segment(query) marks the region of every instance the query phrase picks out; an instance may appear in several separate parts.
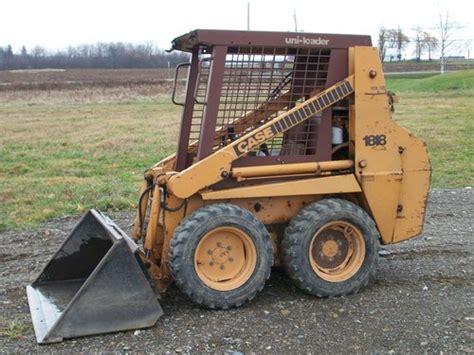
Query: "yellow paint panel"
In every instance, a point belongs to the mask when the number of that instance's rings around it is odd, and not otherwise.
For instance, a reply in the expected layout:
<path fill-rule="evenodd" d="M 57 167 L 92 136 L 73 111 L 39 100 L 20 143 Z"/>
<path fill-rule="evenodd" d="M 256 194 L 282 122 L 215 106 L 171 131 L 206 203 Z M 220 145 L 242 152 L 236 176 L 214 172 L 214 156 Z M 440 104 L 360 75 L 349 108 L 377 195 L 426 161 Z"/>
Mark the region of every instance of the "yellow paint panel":
<path fill-rule="evenodd" d="M 426 147 L 424 142 L 414 136 L 402 127 L 398 127 L 397 133 L 399 144 L 403 149 L 401 156 L 403 172 L 403 179 L 399 201 L 401 209 L 397 216 L 392 243 L 400 242 L 415 236 L 421 233 L 423 225 L 430 184 L 431 171 L 431 167 Z"/>
<path fill-rule="evenodd" d="M 144 244 L 144 249 L 148 251 L 157 252 L 153 249 L 155 249 L 157 245 L 158 236 L 157 234 L 159 229 L 158 226 L 160 211 L 160 196 L 161 194 L 159 186 L 155 185 L 153 189 L 153 200 L 150 213 L 150 219 L 148 225 L 145 239 Z"/>
<path fill-rule="evenodd" d="M 379 175 L 362 175 L 362 183 L 361 183 L 365 198 L 367 201 L 371 212 L 381 235 L 383 244 L 391 243 L 397 214 L 397 209 L 399 201 L 399 195 L 401 186 L 402 174 L 396 174 L 392 175 L 386 174 L 381 174 Z"/>
<path fill-rule="evenodd" d="M 322 195 L 308 195 L 306 196 L 290 196 L 274 197 L 252 198 L 238 198 L 226 200 L 225 201 L 249 210 L 252 213 L 263 223 L 266 225 L 279 224 L 288 222 L 303 208 L 309 204 L 322 198 Z M 215 203 L 224 202 L 221 200 L 217 200 L 213 201 L 205 201 L 211 203 Z"/>
<path fill-rule="evenodd" d="M 342 175 L 290 181 L 278 183 L 260 184 L 256 186 L 252 186 L 213 191 L 202 192 L 201 195 L 204 200 L 212 200 L 242 198 L 267 197 L 311 195 L 346 193 L 359 192 L 362 190 L 353 174 L 348 175 Z"/>
<path fill-rule="evenodd" d="M 299 174 L 310 173 L 314 173 L 317 171 L 341 170 L 353 168 L 353 160 L 334 160 L 336 161 L 317 162 L 286 164 L 285 164 L 254 166 L 237 168 L 232 168 L 232 175 L 234 178 L 243 177 L 260 177 L 267 176 Z"/>
<path fill-rule="evenodd" d="M 428 195 L 431 171 L 410 171 L 404 173 L 403 184 L 402 184 L 400 201 L 401 211 L 399 212 L 395 221 L 395 226 L 392 243 L 396 243 L 416 236 L 422 232 L 425 213 Z"/>
<path fill-rule="evenodd" d="M 170 178 L 168 185 L 169 191 L 175 196 L 179 198 L 187 198 L 199 191 L 223 179 L 223 174 L 230 174 L 231 162 L 235 159 L 235 155 L 229 149 L 220 151 L 218 154 L 214 154 L 196 163 L 190 167 Z"/>
<path fill-rule="evenodd" d="M 379 230 L 384 244 L 391 243 L 397 214 L 402 176 L 401 158 L 398 151 L 397 132 L 397 125 L 392 121 L 388 96 L 386 90 L 382 67 L 378 55 L 377 49 L 370 47 L 354 47 L 354 73 L 355 83 L 354 104 L 352 112 L 353 117 L 355 156 L 356 174 L 361 184 L 366 201 Z"/>
<path fill-rule="evenodd" d="M 430 166 L 426 148 L 423 142 L 412 135 L 393 121 L 391 115 L 389 98 L 386 91 L 382 68 L 376 49 L 367 47 L 354 47 L 354 72 L 355 84 L 354 103 L 351 120 L 354 131 L 355 157 L 356 175 L 361 183 L 365 198 L 385 244 L 397 242 L 415 236 L 421 232 L 426 205 L 426 200 L 429 187 Z M 383 137 L 383 144 L 372 144 L 376 136 Z"/>

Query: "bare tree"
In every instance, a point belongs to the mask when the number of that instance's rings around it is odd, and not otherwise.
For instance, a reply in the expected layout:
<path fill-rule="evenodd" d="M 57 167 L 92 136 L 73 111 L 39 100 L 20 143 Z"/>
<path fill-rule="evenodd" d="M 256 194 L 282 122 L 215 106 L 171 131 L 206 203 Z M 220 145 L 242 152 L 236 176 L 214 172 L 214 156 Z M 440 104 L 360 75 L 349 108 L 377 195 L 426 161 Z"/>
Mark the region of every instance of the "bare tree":
<path fill-rule="evenodd" d="M 35 46 L 31 52 L 31 54 L 35 57 L 41 57 L 46 55 L 46 49 L 38 45 L 36 46 Z"/>
<path fill-rule="evenodd" d="M 440 69 L 441 74 L 444 74 L 445 71 L 446 59 L 448 52 L 453 48 L 456 41 L 453 38 L 454 34 L 462 27 L 452 20 L 448 11 L 443 14 L 439 14 L 439 21 L 436 27 L 438 31 L 439 41 L 440 56 L 440 60 L 441 64 Z"/>
<path fill-rule="evenodd" d="M 425 40 L 427 33 L 422 30 L 421 27 L 416 27 L 412 29 L 415 31 L 415 56 L 417 61 L 419 62 L 423 53 L 426 48 L 427 44 L 426 44 Z"/>
<path fill-rule="evenodd" d="M 408 36 L 405 35 L 400 27 L 396 28 L 398 29 L 394 29 L 388 30 L 388 32 L 389 44 L 391 48 L 396 48 L 397 50 L 397 55 L 398 61 L 401 61 L 402 56 L 402 52 L 403 50 L 410 41 L 408 37 Z"/>
<path fill-rule="evenodd" d="M 379 30 L 378 40 L 378 44 L 380 59 L 383 62 L 385 58 L 387 48 L 388 36 L 388 30 L 386 29 L 382 26 Z"/>
<path fill-rule="evenodd" d="M 428 52 L 428 58 L 430 62 L 432 59 L 432 52 L 438 49 L 438 39 L 430 34 L 426 32 L 424 32 L 425 37 L 424 38 L 423 40 L 425 44 L 425 46 Z"/>

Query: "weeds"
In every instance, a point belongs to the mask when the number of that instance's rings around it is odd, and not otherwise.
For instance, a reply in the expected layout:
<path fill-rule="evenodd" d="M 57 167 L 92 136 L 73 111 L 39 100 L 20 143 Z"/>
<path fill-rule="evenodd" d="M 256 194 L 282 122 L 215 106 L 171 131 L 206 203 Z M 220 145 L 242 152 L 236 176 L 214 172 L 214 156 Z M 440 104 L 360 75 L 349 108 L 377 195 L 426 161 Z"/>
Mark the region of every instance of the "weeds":
<path fill-rule="evenodd" d="M 0 337 L 6 337 L 14 339 L 24 338 L 28 335 L 31 334 L 32 330 L 31 323 L 20 319 L 15 319 L 13 320 L 0 322 Z"/>

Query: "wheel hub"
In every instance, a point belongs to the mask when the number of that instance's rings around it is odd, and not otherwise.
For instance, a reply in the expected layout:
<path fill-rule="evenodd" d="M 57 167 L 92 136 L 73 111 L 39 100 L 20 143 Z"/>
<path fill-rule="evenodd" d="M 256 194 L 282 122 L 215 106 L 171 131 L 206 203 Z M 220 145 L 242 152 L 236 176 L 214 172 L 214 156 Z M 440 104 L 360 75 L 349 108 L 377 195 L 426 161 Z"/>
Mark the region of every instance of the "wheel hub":
<path fill-rule="evenodd" d="M 363 237 L 358 228 L 348 222 L 340 220 L 328 223 L 320 228 L 315 234 L 311 242 L 310 247 L 309 254 L 311 266 L 316 274 L 327 281 L 334 282 L 340 282 L 346 280 L 356 273 L 362 264 L 365 256 L 365 243 Z"/>
<path fill-rule="evenodd" d="M 333 240 L 329 240 L 325 242 L 322 247 L 322 251 L 324 255 L 325 256 L 330 258 L 335 256 L 335 255 L 340 253 L 339 250 L 337 242 Z"/>
<path fill-rule="evenodd" d="M 220 243 L 218 244 L 214 250 L 209 250 L 208 252 L 211 256 L 213 262 L 220 265 L 220 264 L 224 264 L 228 262 L 233 261 L 233 259 L 230 252 L 232 248 L 231 247 L 230 245 L 224 246 Z"/>
<path fill-rule="evenodd" d="M 256 264 L 256 250 L 254 245 L 249 236 L 239 229 L 232 227 L 220 227 L 204 235 L 196 247 L 195 256 L 195 270 L 202 282 L 213 289 L 222 290 L 231 290 L 243 284 L 251 276 Z"/>
<path fill-rule="evenodd" d="M 312 255 L 317 264 L 321 267 L 327 269 L 333 269 L 339 266 L 346 259 L 349 249 L 349 242 L 348 240 L 341 231 L 331 229 L 327 229 L 320 233 L 313 244 L 312 251 Z"/>

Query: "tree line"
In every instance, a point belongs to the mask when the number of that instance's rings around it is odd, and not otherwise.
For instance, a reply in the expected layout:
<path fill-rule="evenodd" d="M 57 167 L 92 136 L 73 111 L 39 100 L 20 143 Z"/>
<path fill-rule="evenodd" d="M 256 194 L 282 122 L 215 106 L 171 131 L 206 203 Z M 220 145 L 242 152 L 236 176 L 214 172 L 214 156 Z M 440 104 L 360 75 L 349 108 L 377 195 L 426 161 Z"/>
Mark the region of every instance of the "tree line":
<path fill-rule="evenodd" d="M 438 21 L 433 28 L 435 35 L 417 26 L 412 28 L 414 35 L 412 38 L 408 37 L 404 31 L 399 27 L 394 29 L 387 29 L 383 26 L 379 29 L 378 38 L 378 45 L 380 57 L 382 61 L 390 60 L 391 61 L 396 60 L 401 61 L 403 52 L 409 43 L 413 42 L 415 59 L 419 62 L 424 54 L 428 54 L 428 59 L 432 60 L 433 52 L 438 51 L 441 64 L 441 72 L 443 73 L 447 58 L 456 51 L 459 51 L 463 47 L 468 46 L 466 41 L 454 38 L 456 34 L 463 26 L 453 20 L 449 12 L 439 14 Z M 387 49 L 395 49 L 396 56 L 392 54 L 387 55 Z"/>
<path fill-rule="evenodd" d="M 110 69 L 127 68 L 161 68 L 174 67 L 179 63 L 188 61 L 189 57 L 186 53 L 180 52 L 176 52 L 168 53 L 151 44 L 135 44 L 117 42 L 113 43 L 105 43 L 89 44 L 69 47 L 65 50 L 50 51 L 40 46 L 36 46 L 30 49 L 23 46 L 18 52 L 14 52 L 10 44 L 4 47 L 0 46 L 0 70 L 31 69 L 35 69 L 56 68 L 60 69 L 81 68 L 106 68 Z"/>
<path fill-rule="evenodd" d="M 414 29 L 415 33 L 415 37 L 411 39 L 405 34 L 403 30 L 399 27 L 395 29 L 387 29 L 382 26 L 379 30 L 378 39 L 379 54 L 382 61 L 388 59 L 391 61 L 395 59 L 401 61 L 403 51 L 409 43 L 413 41 L 415 45 L 415 57 L 417 61 L 420 61 L 423 54 L 428 53 L 428 58 L 431 62 L 433 52 L 438 49 L 438 39 L 434 36 L 418 27 Z M 387 55 L 387 51 L 390 47 L 396 50 L 396 55 Z"/>

